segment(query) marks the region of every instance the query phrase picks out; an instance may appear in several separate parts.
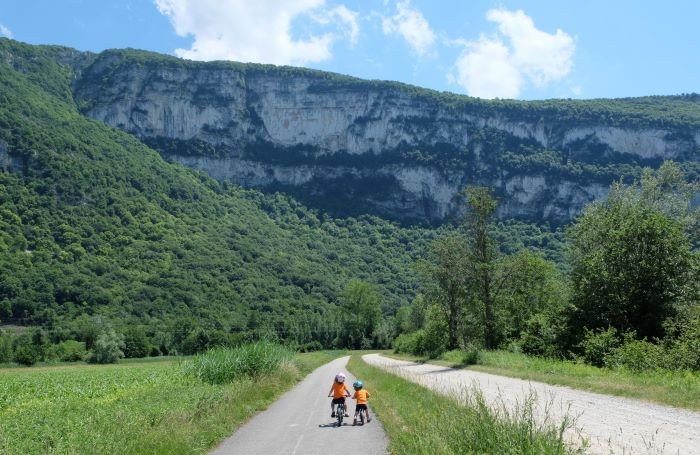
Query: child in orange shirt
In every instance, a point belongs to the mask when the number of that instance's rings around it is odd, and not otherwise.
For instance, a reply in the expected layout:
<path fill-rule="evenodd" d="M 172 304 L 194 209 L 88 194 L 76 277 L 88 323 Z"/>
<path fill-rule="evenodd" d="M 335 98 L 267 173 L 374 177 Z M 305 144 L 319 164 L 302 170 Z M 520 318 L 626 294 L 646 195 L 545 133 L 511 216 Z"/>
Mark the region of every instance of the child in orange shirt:
<path fill-rule="evenodd" d="M 332 418 L 336 416 L 336 405 L 341 403 L 345 404 L 345 398 L 351 396 L 348 388 L 345 382 L 346 377 L 343 373 L 339 373 L 335 376 L 335 380 L 329 392 L 328 396 L 333 398 L 331 405 L 332 412 L 331 416 Z M 346 406 L 345 417 L 349 417 Z"/>
<path fill-rule="evenodd" d="M 371 420 L 368 410 L 367 406 L 367 402 L 370 395 L 367 390 L 363 389 L 363 382 L 358 380 L 354 382 L 353 387 L 355 390 L 353 397 L 356 401 L 356 406 L 353 425 L 357 424 L 358 415 L 363 411 L 365 412 L 366 420 L 369 423 Z"/>

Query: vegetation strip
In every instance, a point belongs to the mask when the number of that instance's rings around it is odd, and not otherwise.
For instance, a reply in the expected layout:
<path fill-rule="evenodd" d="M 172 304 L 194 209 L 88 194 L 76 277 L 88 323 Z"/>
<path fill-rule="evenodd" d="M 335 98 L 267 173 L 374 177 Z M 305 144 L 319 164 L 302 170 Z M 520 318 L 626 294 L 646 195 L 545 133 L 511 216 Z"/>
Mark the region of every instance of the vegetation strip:
<path fill-rule="evenodd" d="M 453 368 L 464 368 L 481 372 L 540 382 L 555 385 L 560 385 L 593 392 L 644 400 L 696 411 L 700 411 L 700 378 L 697 374 L 686 371 L 658 371 L 639 373 L 623 369 L 604 369 L 578 362 L 542 358 L 504 351 L 480 351 L 476 365 L 465 365 L 463 361 L 464 355 L 460 350 L 446 352 L 435 359 L 405 354 L 382 353 L 392 358 L 430 363 Z"/>
<path fill-rule="evenodd" d="M 225 384 L 210 384 L 182 374 L 183 364 L 171 361 L 135 363 L 122 365 L 69 367 L 58 367 L 43 369 L 6 370 L 0 376 L 0 453 L 88 453 L 95 454 L 118 453 L 130 454 L 141 453 L 205 453 L 256 412 L 264 409 L 282 393 L 315 368 L 339 356 L 343 353 L 327 351 L 296 355 L 293 361 L 272 373 L 253 376 L 240 376 Z"/>
<path fill-rule="evenodd" d="M 470 400 L 467 406 L 460 405 L 454 400 L 437 394 L 425 388 L 366 364 L 358 356 L 352 356 L 347 368 L 365 383 L 366 388 L 372 393 L 371 407 L 384 426 L 390 441 L 391 453 L 431 454 L 438 453 L 444 454 L 487 453 L 510 454 L 560 454 L 583 453 L 583 449 L 568 447 L 563 440 L 564 427 L 546 427 L 538 425 L 534 420 L 530 408 L 526 406 L 516 414 L 508 413 L 501 409 L 491 410 L 479 394 L 470 392 Z"/>

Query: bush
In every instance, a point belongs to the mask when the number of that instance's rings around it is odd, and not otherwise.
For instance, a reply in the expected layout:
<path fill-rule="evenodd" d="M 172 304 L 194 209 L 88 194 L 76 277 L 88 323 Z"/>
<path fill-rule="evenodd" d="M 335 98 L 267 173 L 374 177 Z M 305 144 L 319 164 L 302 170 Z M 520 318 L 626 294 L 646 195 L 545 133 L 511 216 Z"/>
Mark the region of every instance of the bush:
<path fill-rule="evenodd" d="M 595 332 L 585 329 L 584 339 L 579 345 L 585 362 L 595 366 L 601 367 L 605 365 L 605 359 L 616 349 L 620 346 L 620 340 L 615 328 L 609 327 L 608 330 Z"/>
<path fill-rule="evenodd" d="M 473 344 L 469 344 L 463 348 L 461 352 L 462 356 L 462 360 L 461 361 L 462 365 L 473 365 L 478 364 L 481 356 L 481 352 L 479 347 Z"/>
<path fill-rule="evenodd" d="M 606 366 L 612 368 L 619 367 L 623 367 L 635 372 L 641 372 L 659 369 L 662 367 L 664 353 L 661 347 L 645 340 L 638 340 L 634 339 L 634 333 L 627 333 L 623 344 L 616 348 L 609 354 L 604 359 Z"/>
<path fill-rule="evenodd" d="M 124 335 L 124 356 L 127 358 L 140 358 L 148 356 L 151 351 L 150 344 L 143 328 L 137 327 L 133 327 L 125 330 Z"/>
<path fill-rule="evenodd" d="M 13 357 L 14 361 L 22 365 L 29 366 L 33 365 L 42 359 L 43 355 L 40 347 L 34 341 L 33 336 L 27 333 L 24 333 L 14 339 L 13 346 L 14 352 Z"/>
<path fill-rule="evenodd" d="M 109 330 L 109 331 L 101 333 L 98 337 L 92 350 L 86 359 L 88 363 L 106 364 L 113 363 L 117 363 L 120 358 L 124 357 L 124 345 L 123 336 L 115 334 L 114 330 Z"/>
<path fill-rule="evenodd" d="M 526 323 L 519 342 L 518 347 L 523 353 L 531 355 L 547 357 L 556 357 L 559 353 L 559 340 L 560 330 L 554 322 L 546 314 L 536 314 L 529 319 Z"/>
<path fill-rule="evenodd" d="M 48 358 L 68 362 L 73 362 L 82 361 L 87 356 L 86 343 L 73 340 L 66 340 L 49 348 L 47 356 Z"/>
<path fill-rule="evenodd" d="M 211 384 L 218 384 L 229 383 L 240 377 L 257 377 L 270 374 L 279 369 L 282 363 L 289 361 L 293 358 L 294 352 L 283 346 L 266 341 L 261 341 L 236 348 L 214 348 L 202 354 L 198 355 L 183 365 L 183 373 L 188 376 L 192 376 Z"/>
<path fill-rule="evenodd" d="M 397 353 L 403 353 L 417 355 L 425 355 L 425 350 L 424 348 L 425 332 L 422 328 L 412 333 L 405 333 L 398 336 L 393 343 L 394 351 Z"/>
<path fill-rule="evenodd" d="M 441 311 L 437 306 L 432 306 L 428 312 L 424 338 L 423 343 L 423 348 L 426 355 L 430 358 L 437 358 L 448 349 L 448 342 L 449 332 L 447 323 L 444 316 Z"/>

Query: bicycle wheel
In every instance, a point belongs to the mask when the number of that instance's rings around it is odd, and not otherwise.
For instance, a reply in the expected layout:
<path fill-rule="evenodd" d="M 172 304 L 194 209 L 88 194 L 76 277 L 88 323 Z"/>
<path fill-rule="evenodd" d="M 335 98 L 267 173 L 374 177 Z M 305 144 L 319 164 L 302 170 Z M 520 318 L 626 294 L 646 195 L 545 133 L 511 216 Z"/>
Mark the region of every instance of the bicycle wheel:
<path fill-rule="evenodd" d="M 360 425 L 364 425 L 365 421 L 365 417 L 363 411 L 364 410 L 360 410 L 359 415 L 360 421 Z"/>
<path fill-rule="evenodd" d="M 344 417 L 345 409 L 345 407 L 342 403 L 337 406 L 336 414 L 337 412 L 337 425 L 338 427 L 342 426 L 342 422 Z"/>

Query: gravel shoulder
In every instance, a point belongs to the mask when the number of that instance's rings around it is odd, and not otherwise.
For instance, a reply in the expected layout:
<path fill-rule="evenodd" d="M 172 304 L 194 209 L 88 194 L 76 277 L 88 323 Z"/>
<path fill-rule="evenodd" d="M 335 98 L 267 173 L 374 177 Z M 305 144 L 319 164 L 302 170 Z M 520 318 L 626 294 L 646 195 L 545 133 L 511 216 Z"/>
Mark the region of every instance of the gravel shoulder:
<path fill-rule="evenodd" d="M 559 423 L 567 416 L 575 418 L 575 429 L 568 432 L 567 437 L 574 443 L 584 438 L 588 441 L 590 453 L 602 454 L 700 454 L 700 413 L 635 400 L 592 393 L 564 387 L 471 371 L 393 359 L 376 354 L 363 355 L 363 360 L 369 364 L 378 367 L 436 391 L 460 399 L 469 390 L 480 389 L 488 404 L 512 410 L 517 409 L 529 396 L 535 401 L 535 416 L 541 421 L 546 414 L 552 422 Z"/>
<path fill-rule="evenodd" d="M 371 422 L 362 426 L 352 427 L 352 416 L 354 412 L 355 401 L 351 399 L 347 400 L 351 417 L 345 419 L 343 426 L 338 428 L 333 425 L 335 419 L 330 418 L 330 400 L 327 395 L 334 377 L 340 371 L 345 372 L 350 385 L 356 379 L 345 370 L 349 357 L 344 357 L 330 362 L 316 369 L 294 388 L 286 393 L 266 410 L 258 414 L 210 453 L 220 455 L 224 454 L 269 455 L 277 454 L 294 455 L 325 455 L 338 452 L 352 452 L 373 455 L 388 454 L 388 441 L 380 422 L 375 417 L 370 406 Z"/>

